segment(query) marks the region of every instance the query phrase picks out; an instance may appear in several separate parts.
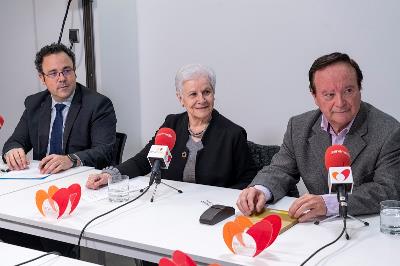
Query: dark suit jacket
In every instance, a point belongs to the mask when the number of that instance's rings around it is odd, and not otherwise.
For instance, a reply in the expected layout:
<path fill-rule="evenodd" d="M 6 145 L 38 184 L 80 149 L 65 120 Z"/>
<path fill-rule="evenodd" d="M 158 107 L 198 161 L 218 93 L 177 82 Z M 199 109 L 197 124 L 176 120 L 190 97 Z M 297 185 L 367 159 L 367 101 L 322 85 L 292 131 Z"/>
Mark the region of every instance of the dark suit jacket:
<path fill-rule="evenodd" d="M 210 185 L 224 187 L 243 188 L 247 186 L 255 175 L 256 171 L 251 160 L 247 144 L 247 135 L 245 130 L 241 127 L 235 124 L 214 110 L 212 114 L 212 118 L 208 127 L 202 139 L 204 148 L 197 153 L 195 172 L 196 176 L 196 182 L 200 184 Z M 186 164 L 187 158 L 184 153 L 188 154 L 188 149 L 185 147 L 189 137 L 188 126 L 188 115 L 186 112 L 180 114 L 168 115 L 161 127 L 168 127 L 173 129 L 176 133 L 176 144 L 172 151 L 172 160 L 168 170 L 163 171 L 163 178 L 171 180 L 183 181 L 183 171 Z M 152 170 L 147 159 L 147 155 L 150 148 L 154 143 L 155 135 L 140 153 L 117 167 L 121 173 L 133 177 L 147 174 Z"/>
<path fill-rule="evenodd" d="M 354 182 L 353 193 L 349 195 L 348 204 L 349 214 L 357 215 L 362 214 L 378 213 L 380 209 L 379 202 L 388 199 L 399 199 L 400 191 L 400 125 L 398 121 L 367 103 L 362 102 L 360 109 L 348 134 L 345 139 L 344 144 L 350 151 Z M 326 150 L 331 144 L 330 135 L 321 129 L 321 113 L 318 109 L 294 117 L 290 119 L 288 125 L 280 151 L 274 156 L 270 165 L 263 168 L 257 175 L 251 185 L 258 184 L 270 188 L 275 202 L 287 194 L 288 189 L 298 182 L 301 176 L 310 193 L 319 195 L 328 193 L 328 173 L 324 165 L 324 155 Z"/>
<path fill-rule="evenodd" d="M 112 163 L 112 156 L 113 146 L 115 142 L 116 128 L 116 118 L 114 109 L 111 101 L 106 97 L 77 83 L 74 96 L 66 119 L 63 137 L 63 153 L 68 154 L 75 153 L 86 166 L 93 166 L 100 169 Z M 23 148 L 26 153 L 33 149 L 33 160 L 40 160 L 46 156 L 49 137 L 49 133 L 51 116 L 51 94 L 46 90 L 27 97 L 25 101 L 25 110 L 14 132 L 4 145 L 3 154 L 14 148 Z"/>

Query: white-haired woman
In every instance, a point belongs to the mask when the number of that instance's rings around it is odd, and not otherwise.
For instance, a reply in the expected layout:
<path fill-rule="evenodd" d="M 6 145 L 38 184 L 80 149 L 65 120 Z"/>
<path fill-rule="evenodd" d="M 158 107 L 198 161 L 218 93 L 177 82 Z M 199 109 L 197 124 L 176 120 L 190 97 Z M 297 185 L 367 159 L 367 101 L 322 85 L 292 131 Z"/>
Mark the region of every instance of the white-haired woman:
<path fill-rule="evenodd" d="M 182 113 L 168 115 L 161 127 L 170 127 L 176 132 L 176 142 L 172 152 L 172 160 L 167 171 L 164 171 L 162 178 L 172 180 L 182 181 L 224 187 L 243 189 L 251 182 L 256 173 L 252 163 L 247 144 L 247 135 L 244 129 L 227 119 L 214 109 L 214 101 L 216 78 L 214 72 L 211 68 L 198 64 L 191 64 L 183 67 L 177 72 L 175 80 L 177 98 L 186 111 Z M 112 170 L 131 177 L 146 175 L 151 171 L 151 167 L 146 157 L 150 148 L 154 143 L 154 136 L 145 147 L 135 156 L 112 169 Z M 110 168 L 99 174 L 90 176 L 87 182 L 87 187 L 94 189 L 106 184 L 110 174 Z"/>

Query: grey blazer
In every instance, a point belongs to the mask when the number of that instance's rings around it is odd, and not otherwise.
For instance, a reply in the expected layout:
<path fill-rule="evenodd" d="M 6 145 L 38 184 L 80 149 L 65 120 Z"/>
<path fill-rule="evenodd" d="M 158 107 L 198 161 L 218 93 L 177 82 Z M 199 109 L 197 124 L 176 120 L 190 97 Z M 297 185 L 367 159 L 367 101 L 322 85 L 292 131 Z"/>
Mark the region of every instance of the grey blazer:
<path fill-rule="evenodd" d="M 110 99 L 77 83 L 74 96 L 66 119 L 63 137 L 63 154 L 75 153 L 86 166 L 93 166 L 100 169 L 112 164 L 112 154 L 116 136 L 116 118 L 114 108 Z M 48 143 L 51 114 L 51 96 L 48 90 L 46 90 L 27 97 L 25 101 L 25 110 L 12 136 L 8 139 L 3 148 L 3 154 L 14 148 L 23 148 L 26 153 L 33 149 L 33 160 L 42 160 L 46 155 Z"/>
<path fill-rule="evenodd" d="M 350 151 L 354 182 L 353 193 L 349 195 L 348 204 L 349 214 L 356 215 L 378 213 L 380 208 L 379 203 L 385 199 L 400 199 L 400 125 L 397 120 L 367 103 L 362 102 L 359 111 L 351 128 L 345 139 L 344 144 Z M 320 195 L 328 193 L 328 173 L 325 168 L 324 159 L 325 150 L 331 145 L 330 135 L 325 131 L 321 129 L 321 112 L 317 109 L 291 118 L 288 123 L 287 130 L 280 150 L 273 158 L 271 164 L 261 169 L 249 186 L 262 185 L 270 189 L 273 195 L 274 202 L 284 197 L 293 186 L 302 178 L 310 194 Z"/>

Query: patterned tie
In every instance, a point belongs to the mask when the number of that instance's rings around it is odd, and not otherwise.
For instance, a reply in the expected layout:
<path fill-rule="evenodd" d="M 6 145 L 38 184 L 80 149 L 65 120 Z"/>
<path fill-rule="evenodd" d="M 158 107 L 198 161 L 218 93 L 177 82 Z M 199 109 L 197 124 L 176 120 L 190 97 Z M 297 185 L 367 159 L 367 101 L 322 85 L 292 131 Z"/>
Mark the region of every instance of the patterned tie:
<path fill-rule="evenodd" d="M 55 105 L 56 111 L 56 116 L 53 123 L 50 141 L 50 150 L 49 154 L 62 154 L 62 147 L 63 127 L 63 118 L 62 113 L 63 109 L 67 106 L 64 104 L 57 104 Z"/>

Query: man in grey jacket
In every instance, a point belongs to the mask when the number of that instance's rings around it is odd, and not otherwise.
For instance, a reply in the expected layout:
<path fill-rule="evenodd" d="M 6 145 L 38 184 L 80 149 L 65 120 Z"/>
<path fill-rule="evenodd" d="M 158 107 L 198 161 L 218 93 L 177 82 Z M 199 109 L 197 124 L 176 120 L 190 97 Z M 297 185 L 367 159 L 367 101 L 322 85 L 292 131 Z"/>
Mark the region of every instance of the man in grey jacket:
<path fill-rule="evenodd" d="M 289 210 L 289 214 L 302 222 L 312 220 L 319 216 L 329 216 L 338 214 L 339 206 L 336 195 L 328 194 L 328 173 L 324 165 L 324 155 L 327 148 L 334 144 L 342 144 L 348 148 L 350 152 L 354 183 L 353 191 L 348 198 L 348 212 L 352 215 L 379 213 L 379 204 L 381 200 L 400 199 L 400 125 L 397 120 L 365 102 L 361 102 L 361 84 L 363 76 L 358 64 L 347 55 L 339 52 L 319 57 L 312 65 L 309 72 L 310 91 L 319 109 L 293 117 L 289 121 L 282 145 L 279 152 L 275 155 L 270 165 L 263 168 L 256 176 L 248 188 L 244 189 L 239 196 L 237 203 L 238 208 L 246 215 L 261 211 L 267 203 L 273 203 L 285 196 L 290 189 L 302 178 L 310 194 L 306 194 L 295 200 Z"/>

